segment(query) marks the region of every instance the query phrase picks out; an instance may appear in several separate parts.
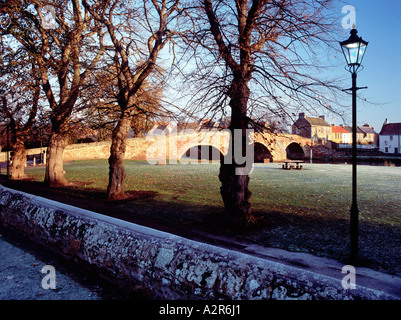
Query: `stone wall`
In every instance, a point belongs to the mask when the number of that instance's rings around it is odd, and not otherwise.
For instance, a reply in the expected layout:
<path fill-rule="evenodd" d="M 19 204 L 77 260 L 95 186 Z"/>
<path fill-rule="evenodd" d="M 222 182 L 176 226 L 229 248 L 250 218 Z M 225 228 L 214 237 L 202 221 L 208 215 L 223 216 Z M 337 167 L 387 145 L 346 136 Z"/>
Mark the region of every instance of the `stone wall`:
<path fill-rule="evenodd" d="M 46 245 L 50 249 L 74 260 L 81 265 L 88 265 L 105 274 L 108 278 L 129 290 L 144 292 L 153 298 L 166 299 L 344 299 L 384 299 L 389 297 L 376 291 L 359 286 L 354 290 L 344 290 L 339 280 L 250 255 L 190 240 L 174 235 L 59 203 L 50 200 L 16 191 L 0 186 L 0 224 L 5 228 L 21 233 L 32 240 Z"/>

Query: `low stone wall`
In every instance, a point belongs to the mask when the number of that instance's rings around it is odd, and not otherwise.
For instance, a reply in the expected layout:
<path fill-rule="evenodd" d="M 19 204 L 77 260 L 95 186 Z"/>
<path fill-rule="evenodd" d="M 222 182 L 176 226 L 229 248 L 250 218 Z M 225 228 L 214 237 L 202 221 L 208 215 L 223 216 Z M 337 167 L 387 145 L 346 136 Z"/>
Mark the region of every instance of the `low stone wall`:
<path fill-rule="evenodd" d="M 150 297 L 161 299 L 385 299 L 390 297 L 376 291 L 358 286 L 356 290 L 343 290 L 340 280 L 306 271 L 242 253 L 190 240 L 174 235 L 59 203 L 50 200 L 16 191 L 0 186 L 0 222 L 2 227 L 21 233 L 35 241 L 44 244 L 50 249 L 73 259 L 79 264 L 89 264 L 129 290 L 146 292 Z"/>

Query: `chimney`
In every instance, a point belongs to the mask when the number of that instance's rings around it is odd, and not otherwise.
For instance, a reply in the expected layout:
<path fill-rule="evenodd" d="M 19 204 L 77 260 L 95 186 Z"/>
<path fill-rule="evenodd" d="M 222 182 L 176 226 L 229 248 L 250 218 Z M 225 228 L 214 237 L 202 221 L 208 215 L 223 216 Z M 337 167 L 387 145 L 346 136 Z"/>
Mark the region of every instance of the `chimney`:
<path fill-rule="evenodd" d="M 322 119 L 325 121 L 325 117 L 326 116 L 322 115 L 318 117 Z"/>
<path fill-rule="evenodd" d="M 299 118 L 301 119 L 305 118 L 305 113 L 299 113 Z"/>

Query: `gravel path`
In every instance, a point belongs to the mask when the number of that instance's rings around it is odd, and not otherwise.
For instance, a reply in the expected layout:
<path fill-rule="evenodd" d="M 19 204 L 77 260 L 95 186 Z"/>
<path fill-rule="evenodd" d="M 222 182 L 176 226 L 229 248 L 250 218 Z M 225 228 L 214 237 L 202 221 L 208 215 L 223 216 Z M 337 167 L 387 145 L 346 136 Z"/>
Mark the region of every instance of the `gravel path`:
<path fill-rule="evenodd" d="M 79 270 L 78 266 L 52 253 L 48 252 L 45 248 L 8 235 L 6 236 L 3 231 L 0 235 L 0 300 L 100 300 L 127 299 L 128 297 L 121 292 L 87 270 Z M 44 266 L 52 266 L 54 269 L 47 267 L 49 269 L 41 271 Z M 54 282 L 52 282 L 52 275 L 55 274 Z M 55 283 L 55 288 L 48 287 Z"/>

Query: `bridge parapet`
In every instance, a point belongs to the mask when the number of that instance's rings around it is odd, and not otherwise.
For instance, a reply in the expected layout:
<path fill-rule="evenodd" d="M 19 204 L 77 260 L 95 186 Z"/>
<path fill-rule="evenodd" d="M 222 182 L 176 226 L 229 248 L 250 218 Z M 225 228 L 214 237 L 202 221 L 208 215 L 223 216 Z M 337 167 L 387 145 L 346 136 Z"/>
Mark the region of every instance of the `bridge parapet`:
<path fill-rule="evenodd" d="M 151 163 L 157 163 L 162 160 L 175 161 L 179 161 L 192 148 L 199 147 L 205 150 L 210 147 L 214 148 L 223 155 L 227 154 L 228 150 L 230 134 L 228 130 L 203 130 L 199 131 L 191 130 L 187 130 L 182 132 L 173 132 L 168 134 L 161 133 L 144 137 L 127 139 L 127 143 L 125 159 L 140 160 L 147 160 Z M 302 149 L 306 158 L 308 158 L 310 149 L 313 145 L 313 140 L 292 134 L 272 133 L 260 133 L 256 132 L 254 136 L 255 147 L 258 144 L 262 146 L 272 161 L 280 161 L 287 158 L 287 149 L 290 144 L 294 143 L 299 145 Z M 64 152 L 63 161 L 99 159 L 109 159 L 110 153 L 111 141 L 106 142 L 98 142 L 68 145 Z M 39 148 L 35 149 L 28 149 L 26 154 L 38 154 L 46 150 L 46 148 Z M 0 159 L 6 159 L 6 152 L 0 153 Z"/>

